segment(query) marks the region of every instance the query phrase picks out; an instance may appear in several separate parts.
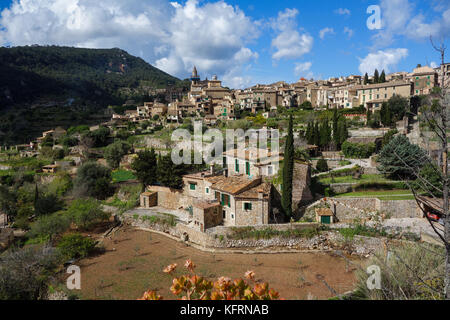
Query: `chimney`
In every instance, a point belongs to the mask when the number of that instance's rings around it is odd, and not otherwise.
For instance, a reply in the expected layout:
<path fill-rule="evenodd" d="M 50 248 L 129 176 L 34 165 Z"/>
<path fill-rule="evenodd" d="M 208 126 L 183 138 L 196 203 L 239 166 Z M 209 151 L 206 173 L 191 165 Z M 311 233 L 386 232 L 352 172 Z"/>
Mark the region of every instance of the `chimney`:
<path fill-rule="evenodd" d="M 210 174 L 213 176 L 215 173 L 215 169 L 214 164 L 210 164 Z"/>

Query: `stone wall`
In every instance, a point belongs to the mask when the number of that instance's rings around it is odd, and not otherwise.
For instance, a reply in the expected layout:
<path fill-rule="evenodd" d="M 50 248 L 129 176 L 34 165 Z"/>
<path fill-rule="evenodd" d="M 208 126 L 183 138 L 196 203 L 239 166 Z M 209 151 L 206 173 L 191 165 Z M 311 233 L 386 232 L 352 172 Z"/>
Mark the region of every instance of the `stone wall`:
<path fill-rule="evenodd" d="M 268 224 L 269 220 L 270 204 L 268 200 L 262 199 L 256 200 L 236 200 L 235 217 L 236 220 L 235 223 L 237 226 L 248 225 L 259 225 Z M 244 203 L 252 203 L 252 210 L 244 210 Z"/>
<path fill-rule="evenodd" d="M 148 188 L 150 192 L 158 192 L 158 206 L 173 210 L 177 210 L 181 208 L 184 209 L 192 205 L 193 198 L 184 195 L 182 190 L 178 190 L 165 187 L 156 186 L 152 186 Z"/>
<path fill-rule="evenodd" d="M 335 215 L 339 222 L 351 222 L 357 219 L 371 219 L 374 213 L 379 213 L 388 218 L 413 218 L 422 217 L 422 212 L 414 200 L 381 200 L 377 198 L 332 198 L 328 200 L 313 204 L 306 209 L 305 217 L 312 218 L 315 216 L 314 209 L 321 206 L 328 205 Z"/>

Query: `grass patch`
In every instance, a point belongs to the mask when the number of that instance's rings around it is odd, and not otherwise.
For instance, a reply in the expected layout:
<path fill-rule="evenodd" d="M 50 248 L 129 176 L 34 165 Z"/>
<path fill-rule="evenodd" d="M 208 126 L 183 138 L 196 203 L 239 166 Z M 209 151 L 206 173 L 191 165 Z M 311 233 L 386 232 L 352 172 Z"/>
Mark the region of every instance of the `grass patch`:
<path fill-rule="evenodd" d="M 363 174 L 360 179 L 354 179 L 353 176 L 349 176 L 333 177 L 319 178 L 319 181 L 324 184 L 345 183 L 383 183 L 390 182 L 394 183 L 395 181 L 386 178 L 381 175 L 373 174 Z"/>
<path fill-rule="evenodd" d="M 260 239 L 264 239 L 268 240 L 276 237 L 283 238 L 307 238 L 309 239 L 320 234 L 323 231 L 327 229 L 324 225 L 319 227 L 315 227 L 300 229 L 291 229 L 282 231 L 274 229 L 270 227 L 262 229 L 256 229 L 252 227 L 236 228 L 231 228 L 232 234 L 227 238 L 234 240 L 254 239 L 258 240 Z"/>
<path fill-rule="evenodd" d="M 124 182 L 137 179 L 136 178 L 136 177 L 132 171 L 124 170 L 117 170 L 112 172 L 112 178 L 114 183 Z"/>
<path fill-rule="evenodd" d="M 339 229 L 339 232 L 347 239 L 352 239 L 357 235 L 369 237 L 385 237 L 388 235 L 385 231 L 374 228 L 359 224 L 358 224 L 353 227 Z"/>
<path fill-rule="evenodd" d="M 141 216 L 140 219 L 145 222 L 147 222 L 151 224 L 157 224 L 174 227 L 177 223 L 177 218 L 173 215 L 165 213 L 158 213 L 158 215 L 148 216 Z"/>
<path fill-rule="evenodd" d="M 343 197 L 358 197 L 373 198 L 377 198 L 381 200 L 414 200 L 414 197 L 410 190 L 390 190 L 388 191 L 371 191 L 353 192 L 337 195 L 336 198 Z"/>

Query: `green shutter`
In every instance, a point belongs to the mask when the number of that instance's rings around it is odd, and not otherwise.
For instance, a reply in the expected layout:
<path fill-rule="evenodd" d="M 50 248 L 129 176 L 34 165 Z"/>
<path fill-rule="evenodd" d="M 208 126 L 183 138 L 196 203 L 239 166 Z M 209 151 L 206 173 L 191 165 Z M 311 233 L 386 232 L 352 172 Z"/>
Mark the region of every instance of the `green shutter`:
<path fill-rule="evenodd" d="M 238 172 L 239 172 L 239 161 L 237 158 L 235 161 L 235 171 Z"/>
<path fill-rule="evenodd" d="M 321 223 L 326 224 L 331 224 L 331 217 L 329 216 L 321 216 Z"/>
<path fill-rule="evenodd" d="M 250 175 L 250 163 L 248 162 L 246 162 L 246 174 L 249 175 Z"/>
<path fill-rule="evenodd" d="M 191 183 L 190 186 L 190 190 L 196 190 L 196 185 Z"/>

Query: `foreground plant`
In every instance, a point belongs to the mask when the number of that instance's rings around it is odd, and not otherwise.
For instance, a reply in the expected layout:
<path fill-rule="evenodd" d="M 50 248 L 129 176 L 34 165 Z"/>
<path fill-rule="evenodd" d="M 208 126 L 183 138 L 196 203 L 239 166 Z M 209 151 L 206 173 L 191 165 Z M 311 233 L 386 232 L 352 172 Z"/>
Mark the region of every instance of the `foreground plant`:
<path fill-rule="evenodd" d="M 170 289 L 172 293 L 182 300 L 279 300 L 279 293 L 269 287 L 269 283 L 260 283 L 255 280 L 255 274 L 252 270 L 245 273 L 245 279 L 240 279 L 232 280 L 226 277 L 221 277 L 215 282 L 208 280 L 200 276 L 195 273 L 195 265 L 191 260 L 187 260 L 184 266 L 189 273 L 173 279 L 172 285 Z M 148 290 L 139 300 L 161 300 L 163 299 L 156 291 Z M 177 264 L 171 264 L 162 271 L 172 276 L 177 267 Z"/>

